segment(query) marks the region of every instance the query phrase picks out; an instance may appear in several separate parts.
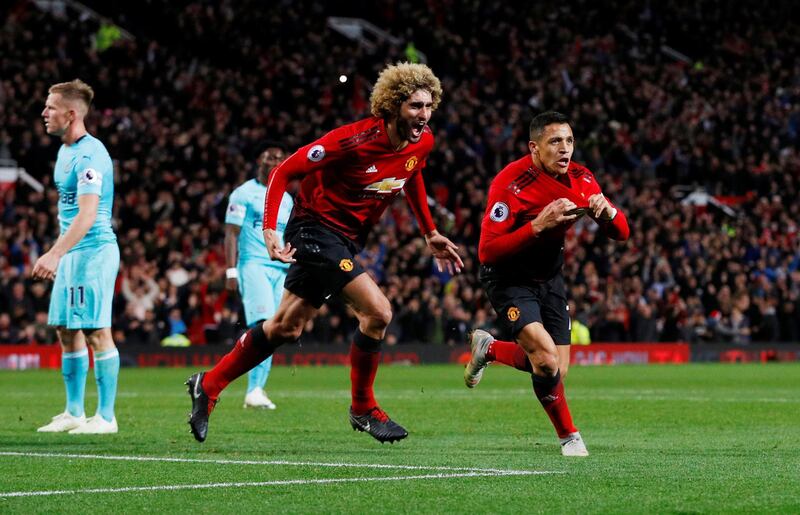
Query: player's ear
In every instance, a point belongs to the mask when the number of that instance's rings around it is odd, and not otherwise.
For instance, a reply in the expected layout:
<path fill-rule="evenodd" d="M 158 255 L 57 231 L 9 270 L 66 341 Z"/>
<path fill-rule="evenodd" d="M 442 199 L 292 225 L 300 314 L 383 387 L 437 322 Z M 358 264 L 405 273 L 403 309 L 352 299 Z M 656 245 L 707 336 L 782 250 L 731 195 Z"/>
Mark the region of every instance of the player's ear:
<path fill-rule="evenodd" d="M 535 156 L 536 155 L 538 155 L 538 150 L 537 145 L 535 141 L 529 141 L 528 146 L 529 149 L 531 154 Z"/>

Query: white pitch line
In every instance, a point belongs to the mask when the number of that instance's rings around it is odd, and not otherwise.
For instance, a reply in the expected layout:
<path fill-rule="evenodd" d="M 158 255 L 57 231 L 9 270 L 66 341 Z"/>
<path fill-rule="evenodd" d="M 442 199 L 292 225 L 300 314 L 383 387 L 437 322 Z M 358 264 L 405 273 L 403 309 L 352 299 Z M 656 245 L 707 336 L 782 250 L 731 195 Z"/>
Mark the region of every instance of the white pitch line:
<path fill-rule="evenodd" d="M 593 393 L 583 394 L 579 392 L 573 392 L 570 398 L 574 397 L 579 401 L 609 401 L 613 402 L 624 401 L 649 402 L 709 402 L 739 404 L 755 403 L 764 404 L 800 404 L 800 398 L 786 397 L 705 397 L 694 396 L 682 397 L 677 392 L 674 396 L 666 395 L 632 393 L 622 392 L 618 394 L 599 395 Z M 430 390 L 421 395 L 418 390 L 409 391 L 405 393 L 386 393 L 381 396 L 390 399 L 399 400 L 418 399 L 423 395 L 432 398 L 441 398 L 451 400 L 455 398 L 462 399 L 471 398 L 483 401 L 496 400 L 507 400 L 513 395 L 526 396 L 531 396 L 531 388 L 511 388 L 500 391 L 494 390 L 484 390 L 479 393 L 461 388 L 456 389 Z M 351 391 L 333 392 L 319 392 L 311 390 L 305 391 L 281 392 L 277 399 L 344 399 Z M 7 392 L 5 397 L 21 398 L 41 396 L 36 392 Z M 145 397 L 147 394 L 136 392 L 117 392 L 117 398 L 123 397 L 130 398 Z M 186 392 L 170 394 L 158 394 L 162 397 L 185 398 Z M 86 393 L 86 398 L 97 397 L 97 394 Z"/>
<path fill-rule="evenodd" d="M 658 394 L 654 392 L 639 392 L 621 391 L 605 395 L 592 393 L 583 394 L 576 390 L 570 397 L 582 401 L 609 401 L 613 402 L 624 401 L 651 402 L 709 402 L 739 404 L 753 403 L 766 404 L 800 404 L 800 397 L 710 397 L 671 395 Z M 463 388 L 429 390 L 422 394 L 417 390 L 408 390 L 404 393 L 387 393 L 380 396 L 389 399 L 399 400 L 418 399 L 423 394 L 429 398 L 458 399 L 505 400 L 514 395 L 531 396 L 531 388 L 511 388 L 500 390 L 484 390 L 477 392 Z M 277 399 L 342 399 L 351 394 L 350 390 L 334 391 L 298 390 L 300 391 L 281 392 Z M 40 397 L 38 392 L 5 392 L 4 396 L 15 398 Z M 146 397 L 146 393 L 117 391 L 117 397 L 133 398 Z M 162 397 L 185 398 L 187 392 L 158 394 Z M 86 398 L 97 397 L 96 393 L 87 393 Z"/>
<path fill-rule="evenodd" d="M 436 470 L 450 472 L 465 472 L 495 475 L 515 475 L 561 473 L 561 472 L 517 470 L 469 467 L 423 466 L 380 464 L 307 462 L 296 462 L 281 460 L 244 460 L 183 458 L 148 456 L 125 456 L 82 454 L 22 452 L 14 451 L 1 451 L 0 456 L 38 457 L 45 458 L 90 459 L 117 461 L 162 462 L 247 465 L 275 465 L 317 467 L 351 468 L 393 469 L 404 470 Z"/>
<path fill-rule="evenodd" d="M 481 477 L 490 477 L 551 474 L 556 472 L 536 471 L 516 471 L 504 473 L 482 473 L 476 472 L 445 474 L 364 478 L 313 479 L 305 480 L 281 480 L 258 482 L 239 482 L 175 485 L 163 485 L 136 487 L 102 488 L 67 490 L 35 491 L 0 492 L 0 498 L 85 494 L 106 493 L 142 492 L 157 491 L 169 491 L 195 489 L 253 487 L 292 485 L 324 484 L 381 481 L 392 481 Z"/>
<path fill-rule="evenodd" d="M 738 404 L 747 403 L 757 403 L 761 404 L 766 403 L 789 404 L 800 403 L 800 399 L 796 398 L 720 398 L 693 396 L 682 397 L 678 396 L 650 395 L 631 395 L 627 396 L 603 395 L 574 395 L 581 400 L 610 401 L 614 402 L 625 401 L 666 402 L 671 402 L 726 403 L 734 403 Z"/>

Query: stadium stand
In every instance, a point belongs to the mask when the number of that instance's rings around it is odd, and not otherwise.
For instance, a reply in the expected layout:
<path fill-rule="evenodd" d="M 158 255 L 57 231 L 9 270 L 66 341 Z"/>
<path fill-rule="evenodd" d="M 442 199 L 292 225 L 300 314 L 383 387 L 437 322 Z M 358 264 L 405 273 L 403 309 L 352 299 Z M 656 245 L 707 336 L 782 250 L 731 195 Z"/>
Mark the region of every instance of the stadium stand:
<path fill-rule="evenodd" d="M 193 344 L 231 344 L 241 327 L 236 301 L 224 289 L 223 223 L 227 194 L 253 172 L 253 160 L 266 140 L 281 140 L 290 150 L 336 126 L 368 115 L 369 86 L 384 63 L 407 59 L 409 42 L 422 51 L 443 83 L 445 96 L 431 123 L 437 143 L 425 173 L 428 191 L 439 207 L 441 227 L 462 249 L 467 272 L 455 278 L 435 271 L 404 200 L 396 201 L 360 256 L 395 306 L 386 343 L 460 344 L 471 327 L 494 329 L 494 314 L 477 282 L 477 241 L 488 182 L 503 164 L 526 153 L 527 123 L 536 112 L 553 108 L 571 116 L 577 140 L 576 160 L 594 170 L 607 195 L 629 215 L 632 237 L 625 246 L 610 245 L 591 222 L 578 224 L 568 239 L 566 270 L 575 316 L 589 327 L 592 341 L 729 341 L 799 341 L 800 245 L 798 238 L 800 170 L 800 16 L 792 2 L 770 3 L 770 10 L 729 8 L 717 1 L 614 2 L 599 4 L 588 1 L 532 9 L 520 2 L 501 3 L 436 1 L 355 2 L 157 1 L 127 3 L 85 2 L 135 36 L 106 46 L 95 42 L 100 23 L 75 16 L 60 17 L 40 11 L 33 2 L 19 1 L 0 5 L 0 159 L 11 159 L 46 186 L 42 194 L 22 183 L 0 183 L 0 342 L 55 342 L 53 332 L 45 326 L 49 286 L 29 280 L 31 264 L 57 237 L 56 198 L 50 180 L 59 141 L 46 135 L 39 117 L 49 84 L 78 77 L 93 85 L 97 98 L 87 128 L 107 142 L 117 173 L 115 212 L 122 259 L 113 322 L 117 343 L 155 345 L 172 333 L 184 333 Z M 404 42 L 367 46 L 348 39 L 326 26 L 328 16 L 361 16 Z M 325 307 L 303 338 L 320 342 L 347 342 L 355 322 L 342 304 Z"/>

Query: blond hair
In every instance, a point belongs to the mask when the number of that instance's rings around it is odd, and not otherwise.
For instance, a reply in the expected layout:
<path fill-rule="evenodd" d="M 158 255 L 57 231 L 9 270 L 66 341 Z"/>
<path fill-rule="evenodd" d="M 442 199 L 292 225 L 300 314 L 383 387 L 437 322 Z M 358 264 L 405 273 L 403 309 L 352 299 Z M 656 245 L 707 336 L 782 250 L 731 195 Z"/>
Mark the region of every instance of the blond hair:
<path fill-rule="evenodd" d="M 442 88 L 439 80 L 427 65 L 404 62 L 393 65 L 389 65 L 381 72 L 375 84 L 370 97 L 371 112 L 375 117 L 390 118 L 397 115 L 400 105 L 412 95 L 416 90 L 425 90 L 431 94 L 433 111 L 437 108 L 442 96 Z"/>
<path fill-rule="evenodd" d="M 59 83 L 52 85 L 48 90 L 50 94 L 57 94 L 61 95 L 62 99 L 69 101 L 79 101 L 84 105 L 83 114 L 87 113 L 94 96 L 94 91 L 89 85 L 79 79 L 75 79 L 71 81 Z"/>

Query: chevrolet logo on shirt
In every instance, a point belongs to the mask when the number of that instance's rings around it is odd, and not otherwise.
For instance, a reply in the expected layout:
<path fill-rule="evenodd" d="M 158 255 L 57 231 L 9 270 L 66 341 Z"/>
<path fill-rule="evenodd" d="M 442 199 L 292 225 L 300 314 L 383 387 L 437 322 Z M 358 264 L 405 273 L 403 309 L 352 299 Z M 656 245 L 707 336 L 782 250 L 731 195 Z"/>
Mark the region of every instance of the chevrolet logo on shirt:
<path fill-rule="evenodd" d="M 386 194 L 394 192 L 402 189 L 407 179 L 397 179 L 394 177 L 390 177 L 371 184 L 364 188 L 365 191 L 381 193 Z"/>

